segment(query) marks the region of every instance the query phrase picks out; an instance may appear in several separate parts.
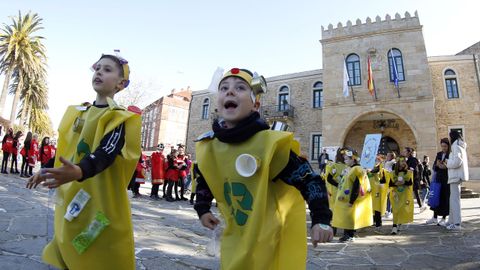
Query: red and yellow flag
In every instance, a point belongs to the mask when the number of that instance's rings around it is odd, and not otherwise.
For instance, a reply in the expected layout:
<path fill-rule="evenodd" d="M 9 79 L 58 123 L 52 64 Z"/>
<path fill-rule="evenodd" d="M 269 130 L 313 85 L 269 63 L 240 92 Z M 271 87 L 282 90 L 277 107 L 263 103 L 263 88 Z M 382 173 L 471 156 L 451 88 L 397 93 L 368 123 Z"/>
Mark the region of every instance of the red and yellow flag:
<path fill-rule="evenodd" d="M 371 95 L 374 96 L 375 92 L 374 82 L 372 70 L 371 65 L 370 57 L 368 55 L 368 81 L 367 83 L 368 89 Z"/>

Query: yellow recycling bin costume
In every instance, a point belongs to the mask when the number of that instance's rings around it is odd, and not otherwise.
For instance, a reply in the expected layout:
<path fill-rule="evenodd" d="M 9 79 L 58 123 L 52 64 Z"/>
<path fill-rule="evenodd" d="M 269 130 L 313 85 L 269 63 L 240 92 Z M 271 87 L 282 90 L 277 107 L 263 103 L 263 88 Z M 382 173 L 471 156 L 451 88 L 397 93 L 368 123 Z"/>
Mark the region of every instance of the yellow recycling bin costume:
<path fill-rule="evenodd" d="M 390 200 L 392 205 L 393 224 L 404 224 L 413 222 L 414 209 L 413 198 L 413 186 L 402 185 L 400 186 L 395 186 L 391 188 L 390 196 Z M 400 176 L 406 182 L 410 181 L 413 183 L 413 171 L 403 172 L 399 172 L 397 176 L 393 170 L 392 172 L 388 173 L 390 180 L 394 184 L 398 181 Z"/>
<path fill-rule="evenodd" d="M 198 141 L 196 147 L 198 166 L 218 204 L 219 209 L 224 217 L 226 224 L 221 243 L 221 269 L 305 269 L 307 252 L 306 218 L 305 201 L 298 190 L 280 180 L 272 181 L 287 165 L 290 151 L 298 149 L 298 143 L 294 142 L 292 133 L 270 130 L 264 130 L 257 133 L 246 141 L 233 144 L 222 143 L 217 138 Z M 243 177 L 238 174 L 235 168 L 236 158 L 242 154 L 249 154 L 258 158 L 260 165 L 255 174 L 250 177 Z"/>
<path fill-rule="evenodd" d="M 116 105 L 113 100 L 108 99 L 109 106 L 105 108 L 90 107 L 86 110 L 80 106 L 69 106 L 59 126 L 59 133 L 57 157 L 62 156 L 77 164 L 86 155 L 95 150 L 104 136 L 122 123 L 125 123 L 125 143 L 120 155 L 117 156 L 113 164 L 103 171 L 93 177 L 80 182 L 76 181 L 70 182 L 57 188 L 57 201 L 64 202 L 56 204 L 54 222 L 54 238 L 45 248 L 43 252 L 43 260 L 47 263 L 61 269 L 68 268 L 72 270 L 81 269 L 135 269 L 134 245 L 130 206 L 126 190 L 129 181 L 133 173 L 140 154 L 140 131 L 141 123 L 140 116 L 130 112 Z M 110 223 L 86 249 L 81 255 L 72 244 L 73 239 L 88 227 L 99 212 L 103 213 Z M 64 216 L 71 201 L 80 189 L 86 191 L 91 197 L 77 217 L 70 221 L 66 220 Z M 58 158 L 55 162 L 55 167 L 62 166 Z"/>
<path fill-rule="evenodd" d="M 347 165 L 342 163 L 338 163 L 328 162 L 325 169 L 325 178 L 324 178 L 326 186 L 328 193 L 329 206 L 332 212 L 334 211 L 334 207 L 336 200 L 337 195 L 338 187 L 335 186 L 329 183 L 327 179 L 329 175 L 332 175 L 334 180 L 338 183 L 340 183 L 343 176 L 347 174 L 348 172 L 348 167 Z"/>
<path fill-rule="evenodd" d="M 385 176 L 385 171 L 382 164 L 380 164 L 379 172 L 375 173 L 368 173 L 371 188 L 372 188 L 371 197 L 372 195 L 372 205 L 373 211 L 379 211 L 382 216 L 385 214 L 387 205 L 387 196 L 389 188 L 389 181 L 390 177 Z M 380 180 L 385 177 L 386 183 L 380 183 Z"/>
<path fill-rule="evenodd" d="M 372 209 L 372 203 L 370 183 L 366 174 L 366 173 L 361 166 L 353 166 L 346 176 L 342 178 L 338 188 L 337 197 L 334 208 L 334 213 L 332 223 L 333 227 L 351 230 L 355 230 L 361 228 L 370 226 L 373 224 Z M 359 194 L 353 205 L 350 208 L 349 204 L 353 183 L 357 178 L 359 179 L 360 189 Z"/>

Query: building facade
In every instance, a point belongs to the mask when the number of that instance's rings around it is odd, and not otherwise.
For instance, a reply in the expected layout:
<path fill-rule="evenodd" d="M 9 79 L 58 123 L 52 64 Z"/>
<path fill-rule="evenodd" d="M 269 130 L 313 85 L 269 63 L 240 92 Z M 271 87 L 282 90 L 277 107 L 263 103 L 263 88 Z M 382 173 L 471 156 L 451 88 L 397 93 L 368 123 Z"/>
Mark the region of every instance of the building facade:
<path fill-rule="evenodd" d="M 154 151 L 159 143 L 163 143 L 166 147 L 175 146 L 178 144 L 185 144 L 187 132 L 188 117 L 192 91 L 190 89 L 184 90 L 183 89 L 179 91 L 172 90 L 172 93 L 157 100 L 144 108 L 142 114 L 142 135 L 141 133 L 142 146 L 145 151 Z"/>
<path fill-rule="evenodd" d="M 323 146 L 351 146 L 361 153 L 365 136 L 373 133 L 382 134 L 380 152 L 399 151 L 408 146 L 416 149 L 419 159 L 426 155 L 433 157 L 440 149 L 439 140 L 447 136 L 450 129 L 458 129 L 463 133 L 468 145 L 470 173 L 472 178 L 480 179 L 480 90 L 478 57 L 480 53 L 478 44 L 472 46 L 456 55 L 448 56 L 427 56 L 422 29 L 418 15 L 406 12 L 403 16 L 396 14 L 393 18 L 387 14 L 384 19 L 378 16 L 373 20 L 368 17 L 364 23 L 358 18 L 353 24 L 350 20 L 344 25 L 339 22 L 335 28 L 332 24 L 322 28 L 322 69 L 272 77 L 267 78 L 268 91 L 262 98 L 261 115 L 270 122 L 275 121 L 285 122 L 301 144 L 303 152 L 314 164 Z M 202 133 L 210 129 L 215 109 L 215 96 L 207 91 L 193 92 L 187 139 L 187 151 L 194 153 L 194 139 Z M 375 91 L 371 93 L 367 85 L 369 60 Z M 344 71 L 349 75 L 348 97 L 344 92 Z"/>

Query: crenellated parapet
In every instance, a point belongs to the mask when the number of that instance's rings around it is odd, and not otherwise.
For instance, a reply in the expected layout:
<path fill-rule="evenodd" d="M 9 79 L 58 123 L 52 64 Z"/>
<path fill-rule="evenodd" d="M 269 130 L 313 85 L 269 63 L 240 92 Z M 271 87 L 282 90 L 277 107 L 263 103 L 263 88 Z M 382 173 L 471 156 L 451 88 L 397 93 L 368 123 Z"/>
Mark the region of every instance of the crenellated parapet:
<path fill-rule="evenodd" d="M 326 28 L 322 25 L 322 40 L 324 41 L 329 39 L 363 35 L 378 32 L 401 30 L 404 29 L 421 28 L 421 27 L 417 11 L 415 11 L 413 17 L 409 12 L 405 12 L 404 17 L 403 17 L 398 13 L 392 18 L 388 13 L 383 20 L 380 16 L 376 16 L 374 21 L 368 16 L 364 22 L 358 18 L 354 24 L 349 19 L 344 26 L 340 21 L 334 28 L 334 25 L 330 24 Z"/>

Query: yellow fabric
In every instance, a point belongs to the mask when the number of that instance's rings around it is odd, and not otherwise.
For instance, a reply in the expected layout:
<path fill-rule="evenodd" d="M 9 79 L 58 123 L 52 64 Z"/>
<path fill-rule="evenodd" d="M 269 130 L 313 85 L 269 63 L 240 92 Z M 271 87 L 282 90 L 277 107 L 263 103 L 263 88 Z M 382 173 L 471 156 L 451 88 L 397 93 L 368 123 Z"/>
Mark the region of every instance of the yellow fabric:
<path fill-rule="evenodd" d="M 57 157 L 62 156 L 77 164 L 84 156 L 95 150 L 104 136 L 122 123 L 125 123 L 125 143 L 120 155 L 117 156 L 113 164 L 105 170 L 97 175 L 82 182 L 74 181 L 63 185 L 57 189 L 58 200 L 64 202 L 56 205 L 54 221 L 55 234 L 51 242 L 47 244 L 43 252 L 43 260 L 47 263 L 61 269 L 135 269 L 134 245 L 130 206 L 126 188 L 134 171 L 140 155 L 140 133 L 141 123 L 140 116 L 125 110 L 117 106 L 109 99 L 109 107 L 105 108 L 90 107 L 87 111 L 81 112 L 74 106 L 69 106 L 59 126 L 59 133 Z M 111 223 L 82 255 L 79 255 L 72 245 L 72 240 L 90 224 L 98 211 L 103 212 Z M 80 189 L 85 190 L 91 197 L 88 202 L 78 216 L 70 222 L 64 218 L 67 206 Z M 84 125 L 75 132 L 73 126 L 78 116 L 85 120 Z M 58 158 L 55 162 L 55 167 L 62 166 Z"/>
<path fill-rule="evenodd" d="M 244 142 L 233 144 L 222 143 L 217 139 L 210 139 L 201 141 L 196 144 L 196 150 L 198 166 L 217 202 L 226 224 L 221 243 L 221 269 L 306 269 L 307 246 L 306 239 L 306 216 L 305 203 L 299 191 L 280 180 L 273 181 L 273 177 L 277 176 L 288 163 L 289 155 L 291 149 L 298 152 L 298 143 L 294 142 L 292 133 L 277 131 L 265 130 L 259 132 Z M 245 153 L 256 156 L 260 159 L 261 165 L 253 176 L 246 178 L 239 175 L 235 169 L 235 161 L 238 156 Z"/>
<path fill-rule="evenodd" d="M 373 211 L 379 211 L 382 216 L 385 214 L 387 205 L 387 198 L 389 182 L 389 177 L 385 177 L 386 183 L 382 184 L 381 185 L 380 181 L 385 174 L 386 173 L 383 167 L 383 164 L 380 164 L 380 168 L 379 172 L 375 173 L 367 173 L 370 181 L 370 185 L 372 189 L 371 195 L 372 197 L 372 205 Z"/>
<path fill-rule="evenodd" d="M 414 209 L 413 196 L 413 185 L 408 186 L 402 185 L 400 186 L 396 186 L 391 188 L 390 195 L 390 199 L 392 206 L 393 224 L 404 224 L 413 222 Z M 394 183 L 398 182 L 398 177 L 402 177 L 405 182 L 412 181 L 413 184 L 413 171 L 403 172 L 399 172 L 397 176 L 393 170 L 391 173 L 388 173 L 390 180 Z"/>
<path fill-rule="evenodd" d="M 334 211 L 334 207 L 336 200 L 338 188 L 335 186 L 330 184 L 327 180 L 329 175 L 331 174 L 336 182 L 339 183 L 344 175 L 346 175 L 347 171 L 347 167 L 345 164 L 341 163 L 336 163 L 330 162 L 326 164 L 325 175 L 325 181 L 326 187 L 328 192 L 329 206 L 332 212 Z"/>
<path fill-rule="evenodd" d="M 346 176 L 341 179 L 337 193 L 337 197 L 334 208 L 334 213 L 332 221 L 332 226 L 339 228 L 352 230 L 370 226 L 373 224 L 372 209 L 371 187 L 366 172 L 359 166 L 353 166 Z M 349 202 L 353 184 L 357 178 L 359 179 L 360 189 L 359 195 L 352 206 L 349 206 Z"/>

